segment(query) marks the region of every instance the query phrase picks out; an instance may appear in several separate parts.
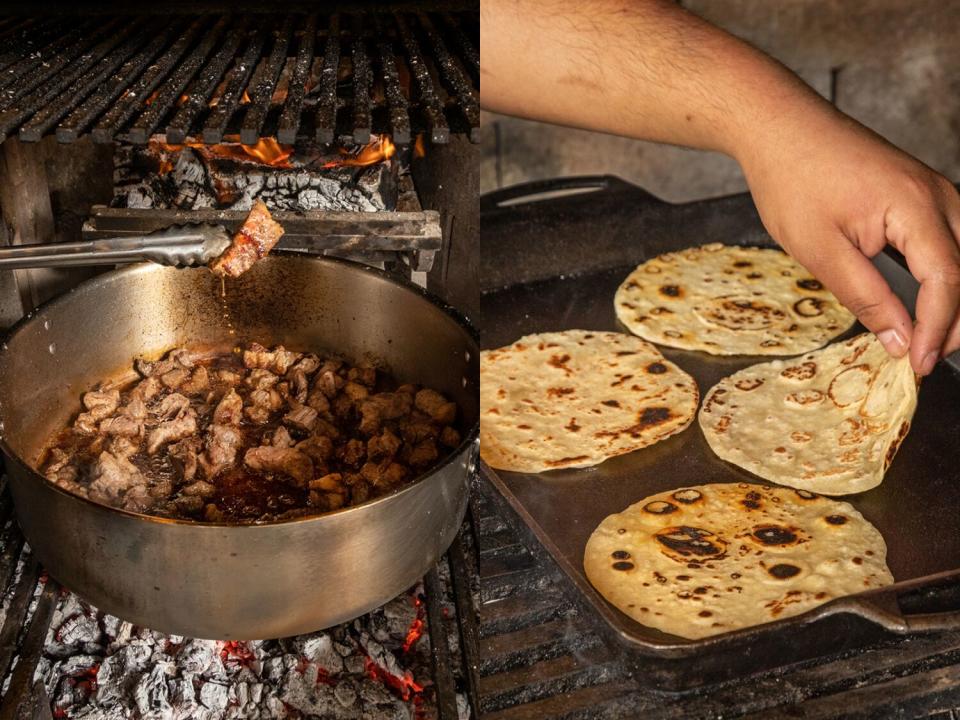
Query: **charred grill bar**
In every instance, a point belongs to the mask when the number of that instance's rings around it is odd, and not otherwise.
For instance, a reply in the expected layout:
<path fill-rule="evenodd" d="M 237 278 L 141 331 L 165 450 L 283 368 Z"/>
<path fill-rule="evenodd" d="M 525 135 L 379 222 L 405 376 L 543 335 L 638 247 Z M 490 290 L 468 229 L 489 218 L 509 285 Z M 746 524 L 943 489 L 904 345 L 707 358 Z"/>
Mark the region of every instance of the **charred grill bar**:
<path fill-rule="evenodd" d="M 464 134 L 476 143 L 479 130 L 479 58 L 468 14 L 441 12 L 264 16 L 230 15 L 168 18 L 123 16 L 88 19 L 41 18 L 26 22 L 8 17 L 0 26 L 0 40 L 11 48 L 0 57 L 0 140 L 14 135 L 29 143 L 53 133 L 59 142 L 71 143 L 89 132 L 97 144 L 121 141 L 143 144 L 158 132 L 170 143 L 182 143 L 189 137 L 213 145 L 234 131 L 246 145 L 265 137 L 276 137 L 282 144 L 309 138 L 324 144 L 336 141 L 368 144 L 373 133 L 390 134 L 397 145 L 407 145 L 422 133 L 431 143 L 448 144 L 452 134 Z"/>

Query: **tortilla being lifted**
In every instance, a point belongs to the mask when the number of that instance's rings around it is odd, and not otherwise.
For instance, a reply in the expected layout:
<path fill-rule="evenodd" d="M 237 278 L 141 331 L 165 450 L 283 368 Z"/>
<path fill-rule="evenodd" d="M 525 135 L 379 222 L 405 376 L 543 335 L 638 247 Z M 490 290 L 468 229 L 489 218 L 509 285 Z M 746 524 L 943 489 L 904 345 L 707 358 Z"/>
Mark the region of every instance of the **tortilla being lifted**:
<path fill-rule="evenodd" d="M 892 359 L 873 334 L 866 333 L 802 357 L 753 365 L 722 380 L 707 393 L 698 418 L 709 445 L 719 457 L 773 482 L 830 495 L 840 495 L 865 491 L 879 484 L 909 429 L 917 402 L 917 382 L 908 358 Z"/>
<path fill-rule="evenodd" d="M 641 265 L 628 276 L 615 295 L 615 308 L 618 319 L 633 333 L 647 340 L 671 347 L 703 351 L 718 355 L 795 355 L 818 348 L 850 328 L 855 319 L 822 284 L 791 258 L 780 250 L 727 246 L 715 243 L 659 256 Z"/>
<path fill-rule="evenodd" d="M 609 602 L 638 622 L 682 637 L 695 639 L 796 615 L 833 599 L 894 582 L 885 562 L 886 547 L 881 534 L 848 503 L 831 500 L 806 491 L 744 483 L 703 485 L 653 495 L 602 521 L 587 542 L 583 565 L 589 581 Z"/>
<path fill-rule="evenodd" d="M 694 379 L 667 360 L 653 346 L 637 338 L 619 333 L 574 330 L 525 336 L 513 345 L 481 353 L 481 456 L 493 468 L 530 473 L 560 468 L 593 466 L 611 457 L 640 449 L 682 431 L 691 423 L 700 397 Z"/>

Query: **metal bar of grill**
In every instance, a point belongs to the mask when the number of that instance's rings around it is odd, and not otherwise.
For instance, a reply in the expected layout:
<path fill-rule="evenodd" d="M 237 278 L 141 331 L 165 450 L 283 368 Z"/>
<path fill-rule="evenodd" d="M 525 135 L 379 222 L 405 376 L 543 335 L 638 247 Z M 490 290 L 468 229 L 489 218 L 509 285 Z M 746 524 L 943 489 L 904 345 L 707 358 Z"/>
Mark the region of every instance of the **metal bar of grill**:
<path fill-rule="evenodd" d="M 388 106 L 390 129 L 395 143 L 402 144 L 409 143 L 411 138 L 410 118 L 407 109 L 407 103 L 400 85 L 399 75 L 395 58 L 393 43 L 388 34 L 380 15 L 375 17 L 375 29 L 378 40 L 377 44 L 386 101 Z"/>
<path fill-rule="evenodd" d="M 180 144 L 185 141 L 196 118 L 208 108 L 208 104 L 216 89 L 224 72 L 235 57 L 238 49 L 248 31 L 246 22 L 242 22 L 229 31 L 221 47 L 200 72 L 186 92 L 187 98 L 166 128 L 166 138 L 168 143 Z"/>
<path fill-rule="evenodd" d="M 372 74 L 369 59 L 366 50 L 366 36 L 361 17 L 356 17 L 354 24 L 354 35 L 352 43 L 353 89 L 352 138 L 353 142 L 365 144 L 369 142 L 372 128 L 371 113 L 371 99 L 370 94 L 372 82 Z"/>
<path fill-rule="evenodd" d="M 145 100 L 171 71 L 207 23 L 206 19 L 198 19 L 186 31 L 166 52 L 159 61 L 150 66 L 137 82 L 133 84 L 107 114 L 97 123 L 92 132 L 93 142 L 98 143 L 111 143 L 123 125 L 142 107 Z"/>
<path fill-rule="evenodd" d="M 249 93 L 250 102 L 241 124 L 240 137 L 242 143 L 251 145 L 256 143 L 268 112 L 275 87 L 287 58 L 287 51 L 294 22 L 294 16 L 288 14 L 275 38 L 272 50 L 265 64 L 259 69 L 252 82 L 252 89 Z"/>
<path fill-rule="evenodd" d="M 285 145 L 309 139 L 321 144 L 370 142 L 372 134 L 391 133 L 395 144 L 409 144 L 418 133 L 434 143 L 446 143 L 454 132 L 478 139 L 478 24 L 472 14 L 425 12 L 363 13 L 248 15 L 116 15 L 70 21 L 61 18 L 0 23 L 0 133 L 16 133 L 29 143 L 53 133 L 60 142 L 72 142 L 88 131 L 98 144 L 120 140 L 143 144 L 159 130 L 169 143 L 200 142 L 214 144 L 235 133 L 245 145 L 274 134 Z"/>
<path fill-rule="evenodd" d="M 135 53 L 138 47 L 142 47 L 156 28 L 139 28 L 131 27 L 126 29 L 129 37 L 120 47 L 105 56 L 91 73 L 82 73 L 78 86 L 67 86 L 59 96 L 47 103 L 25 124 L 21 126 L 19 134 L 21 141 L 39 141 L 46 132 L 105 81 L 121 64 Z"/>
<path fill-rule="evenodd" d="M 418 16 L 421 26 L 429 41 L 442 78 L 450 85 L 458 101 L 459 108 L 464 115 L 469 126 L 472 140 L 479 142 L 479 102 L 471 83 L 465 76 L 451 54 L 428 16 L 421 12 Z"/>
<path fill-rule="evenodd" d="M 330 19 L 326 39 L 323 65 L 319 88 L 319 96 L 315 119 L 315 133 L 316 141 L 320 143 L 330 143 L 333 139 L 336 125 L 337 103 L 337 81 L 340 58 L 340 24 L 339 15 L 335 14 Z"/>
<path fill-rule="evenodd" d="M 213 144 L 221 142 L 228 123 L 239 104 L 248 81 L 256 66 L 258 57 L 267 39 L 263 27 L 257 29 L 249 41 L 244 53 L 227 74 L 227 80 L 222 94 L 216 99 L 217 103 L 211 111 L 203 128 L 202 134 L 203 142 Z"/>
<path fill-rule="evenodd" d="M 431 142 L 444 143 L 449 141 L 449 127 L 435 86 L 426 65 L 417 42 L 403 17 L 395 14 L 395 20 L 400 37 L 407 54 L 407 61 L 419 90 L 421 111 L 424 113 L 430 133 Z"/>
<path fill-rule="evenodd" d="M 183 26 L 179 23 L 171 23 L 151 39 L 142 50 L 126 62 L 105 82 L 99 85 L 84 101 L 82 105 L 74 110 L 60 123 L 55 132 L 58 142 L 71 142 L 77 139 L 81 133 L 123 93 L 131 77 L 136 77 L 157 55 L 178 29 Z"/>
<path fill-rule="evenodd" d="M 46 107 L 63 91 L 73 86 L 81 78 L 86 75 L 93 64 L 112 50 L 123 40 L 124 34 L 105 31 L 105 33 L 95 33 L 94 39 L 106 38 L 78 57 L 73 57 L 68 69 L 56 75 L 54 82 L 37 85 L 35 91 L 22 99 L 22 103 L 7 107 L 0 115 L 0 140 L 4 139 L 26 119 L 33 115 L 33 107 Z"/>
<path fill-rule="evenodd" d="M 279 142 L 289 144 L 295 143 L 301 122 L 301 114 L 304 101 L 309 73 L 314 60 L 314 51 L 317 28 L 317 19 L 315 14 L 308 17 L 300 41 L 296 62 L 288 87 L 288 93 L 279 122 L 277 135 Z"/>
<path fill-rule="evenodd" d="M 165 115 L 181 95 L 189 82 L 200 68 L 220 37 L 226 25 L 226 18 L 221 18 L 203 40 L 176 69 L 153 98 L 152 103 L 136 122 L 124 138 L 131 142 L 142 144 L 146 143 Z"/>

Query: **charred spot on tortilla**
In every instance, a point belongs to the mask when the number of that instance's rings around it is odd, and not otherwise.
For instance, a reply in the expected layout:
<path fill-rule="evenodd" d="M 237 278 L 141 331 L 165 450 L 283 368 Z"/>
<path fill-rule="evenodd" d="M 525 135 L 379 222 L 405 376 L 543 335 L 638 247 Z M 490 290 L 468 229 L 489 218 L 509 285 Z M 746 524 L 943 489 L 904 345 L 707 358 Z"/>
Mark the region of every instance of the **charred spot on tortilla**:
<path fill-rule="evenodd" d="M 656 540 L 670 550 L 685 558 L 693 555 L 703 559 L 720 557 L 726 552 L 726 542 L 710 531 L 688 526 L 676 526 L 663 529 L 655 535 Z"/>
<path fill-rule="evenodd" d="M 666 373 L 668 369 L 663 363 L 659 362 L 655 362 L 646 366 L 646 372 L 652 374 L 661 374 Z"/>
<path fill-rule="evenodd" d="M 797 543 L 799 539 L 794 529 L 784 527 L 775 525 L 765 525 L 754 528 L 751 537 L 764 545 L 771 546 L 784 546 Z"/>
<path fill-rule="evenodd" d="M 630 553 L 624 550 L 617 550 L 613 552 L 612 551 L 611 555 L 614 559 L 621 560 L 629 559 L 631 557 Z"/>
<path fill-rule="evenodd" d="M 641 415 L 639 426 L 648 426 L 658 424 L 666 421 L 671 418 L 671 412 L 669 408 L 661 407 L 644 408 Z"/>
<path fill-rule="evenodd" d="M 626 561 L 619 561 L 612 564 L 612 569 L 620 571 L 628 571 L 633 570 L 635 566 L 632 562 Z"/>
<path fill-rule="evenodd" d="M 686 504 L 692 504 L 698 502 L 703 498 L 703 494 L 699 491 L 695 489 L 690 488 L 688 489 L 681 489 L 671 494 L 671 497 L 681 503 Z"/>
<path fill-rule="evenodd" d="M 797 286 L 803 290 L 816 291 L 824 290 L 824 286 L 818 280 L 811 278 L 797 280 Z"/>
<path fill-rule="evenodd" d="M 601 405 L 602 404 L 609 407 L 620 408 L 620 403 L 616 400 L 607 400 L 601 401 Z"/>
<path fill-rule="evenodd" d="M 664 514 L 669 514 L 677 511 L 677 506 L 665 501 L 652 501 L 644 506 L 644 511 L 653 514 L 663 515 Z"/>
<path fill-rule="evenodd" d="M 681 288 L 676 285 L 664 285 L 659 288 L 659 292 L 663 295 L 667 297 L 674 298 L 678 298 L 682 296 L 683 292 Z"/>
<path fill-rule="evenodd" d="M 791 564 L 781 563 L 772 566 L 767 570 L 770 575 L 780 580 L 792 578 L 801 572 L 800 568 Z"/>
<path fill-rule="evenodd" d="M 824 301 L 816 298 L 811 298 L 803 298 L 793 304 L 793 309 L 796 314 L 802 317 L 816 317 L 823 314 L 823 309 Z"/>
<path fill-rule="evenodd" d="M 750 267 L 754 266 L 752 262 L 748 261 L 740 260 L 742 261 L 737 261 L 733 263 L 733 266 L 737 268 Z"/>
<path fill-rule="evenodd" d="M 761 495 L 755 491 L 749 491 L 741 502 L 743 506 L 751 510 L 755 510 L 761 508 Z"/>
<path fill-rule="evenodd" d="M 759 387 L 764 383 L 764 379 L 760 378 L 748 378 L 746 379 L 740 380 L 735 383 L 735 387 L 738 389 L 746 392 L 751 391 Z"/>
<path fill-rule="evenodd" d="M 830 515 L 825 517 L 826 522 L 833 525 L 844 525 L 847 521 L 847 517 L 843 515 L 835 514 L 837 515 Z"/>

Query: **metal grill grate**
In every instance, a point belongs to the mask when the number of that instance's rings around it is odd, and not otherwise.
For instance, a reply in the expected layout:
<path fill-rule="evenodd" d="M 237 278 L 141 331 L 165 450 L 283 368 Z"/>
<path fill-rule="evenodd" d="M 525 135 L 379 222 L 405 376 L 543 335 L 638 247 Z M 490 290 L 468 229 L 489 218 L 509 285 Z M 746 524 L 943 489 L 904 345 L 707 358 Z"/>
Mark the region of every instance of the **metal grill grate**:
<path fill-rule="evenodd" d="M 189 139 L 212 144 L 236 135 L 246 145 L 268 136 L 287 144 L 299 139 L 368 143 L 372 133 L 389 133 L 396 144 L 408 144 L 420 134 L 433 143 L 448 143 L 452 134 L 464 134 L 476 143 L 479 131 L 479 27 L 475 13 L 415 12 L 391 14 L 142 16 L 0 20 L 0 100 L 0 140 L 15 134 L 31 143 L 53 133 L 64 144 L 89 133 L 98 144 L 120 140 L 142 144 L 158 132 L 171 144 Z"/>

